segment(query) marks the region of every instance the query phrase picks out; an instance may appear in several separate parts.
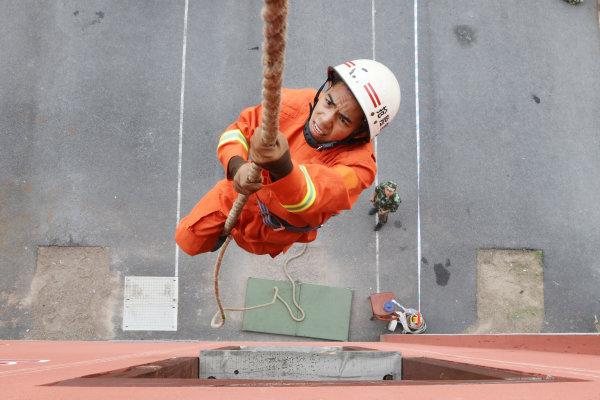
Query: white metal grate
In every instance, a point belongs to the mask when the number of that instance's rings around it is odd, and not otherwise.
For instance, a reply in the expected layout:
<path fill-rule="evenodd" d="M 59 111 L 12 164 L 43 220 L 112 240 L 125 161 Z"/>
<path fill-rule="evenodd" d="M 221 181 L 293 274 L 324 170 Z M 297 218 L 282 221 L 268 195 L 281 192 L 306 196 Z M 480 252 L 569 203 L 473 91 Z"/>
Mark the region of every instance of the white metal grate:
<path fill-rule="evenodd" d="M 157 277 L 135 276 L 127 276 L 125 279 L 124 302 L 123 323 L 122 327 L 123 331 L 177 331 L 178 300 L 178 277 Z"/>

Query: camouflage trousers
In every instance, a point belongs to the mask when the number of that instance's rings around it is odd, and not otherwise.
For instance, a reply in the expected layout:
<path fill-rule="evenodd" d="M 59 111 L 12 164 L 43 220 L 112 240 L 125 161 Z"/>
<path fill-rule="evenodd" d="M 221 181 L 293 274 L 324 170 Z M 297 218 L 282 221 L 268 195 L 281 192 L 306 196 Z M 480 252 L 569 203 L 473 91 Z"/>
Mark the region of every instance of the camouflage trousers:
<path fill-rule="evenodd" d="M 389 211 L 390 210 L 378 210 L 378 216 L 379 222 L 384 223 L 386 223 L 388 219 Z"/>

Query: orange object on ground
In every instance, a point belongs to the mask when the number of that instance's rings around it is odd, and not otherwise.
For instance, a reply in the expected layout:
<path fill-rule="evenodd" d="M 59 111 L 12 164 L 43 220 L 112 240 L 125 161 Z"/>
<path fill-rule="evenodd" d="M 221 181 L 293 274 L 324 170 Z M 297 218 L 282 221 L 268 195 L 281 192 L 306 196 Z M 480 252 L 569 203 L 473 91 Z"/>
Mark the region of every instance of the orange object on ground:
<path fill-rule="evenodd" d="M 306 232 L 276 231 L 263 223 L 257 200 L 265 204 L 270 213 L 296 227 L 309 227 L 316 228 L 323 224 L 332 216 L 352 207 L 362 191 L 371 185 L 375 178 L 376 166 L 372 143 L 338 147 L 320 152 L 306 143 L 302 129 L 310 114 L 309 105 L 317 92 L 313 89 L 282 89 L 282 102 L 280 112 L 280 130 L 288 140 L 293 166 L 292 173 L 272 183 L 268 173 L 263 172 L 263 187 L 249 198 L 231 234 L 238 245 L 247 251 L 256 254 L 269 254 L 273 257 L 289 248 L 296 242 L 304 243 L 313 241 L 317 236 L 316 230 Z M 175 238 L 181 249 L 191 256 L 212 250 L 217 242 L 227 217 L 237 195 L 229 177 L 220 181 L 200 200 L 189 214 L 181 220 L 177 228 Z M 261 125 L 262 106 L 255 106 L 242 111 L 237 121 L 229 126 L 220 138 L 217 153 L 227 176 L 227 167 L 231 157 L 238 156 L 247 159 L 250 140 L 256 127 Z"/>
<path fill-rule="evenodd" d="M 397 318 L 393 313 L 384 311 L 384 307 L 385 303 L 390 300 L 395 299 L 394 293 L 390 292 L 382 292 L 380 293 L 374 293 L 369 296 L 369 299 L 371 303 L 372 313 L 371 320 L 377 319 L 385 321 L 390 321 Z"/>

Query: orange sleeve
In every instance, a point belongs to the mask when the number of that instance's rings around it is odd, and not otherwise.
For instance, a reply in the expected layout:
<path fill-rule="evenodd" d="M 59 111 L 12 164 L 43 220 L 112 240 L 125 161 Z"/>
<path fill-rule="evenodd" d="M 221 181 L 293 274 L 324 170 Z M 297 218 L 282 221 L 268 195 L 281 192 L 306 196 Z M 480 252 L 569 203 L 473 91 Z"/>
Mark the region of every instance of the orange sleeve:
<path fill-rule="evenodd" d="M 217 147 L 217 156 L 224 168 L 226 176 L 231 179 L 227 174 L 227 169 L 230 159 L 235 156 L 239 156 L 246 160 L 248 159 L 248 154 L 250 139 L 253 134 L 256 127 L 260 124 L 261 114 L 261 105 L 244 109 L 240 114 L 237 121 L 228 126 L 225 131 L 221 134 Z"/>
<path fill-rule="evenodd" d="M 374 160 L 370 158 L 350 165 L 340 163 L 332 167 L 319 164 L 299 164 L 294 161 L 292 172 L 278 181 L 264 185 L 263 188 L 270 190 L 282 207 L 288 212 L 296 215 L 311 225 L 321 224 L 323 218 L 323 214 L 330 215 L 352 207 L 363 190 L 371 185 L 375 178 L 376 166 Z"/>
<path fill-rule="evenodd" d="M 227 178 L 232 179 L 227 174 L 228 163 L 233 156 L 239 156 L 246 160 L 248 159 L 248 152 L 250 139 L 254 133 L 256 127 L 260 125 L 262 121 L 262 105 L 258 105 L 244 109 L 240 114 L 237 121 L 228 126 L 225 131 L 221 134 L 217 148 L 217 156 L 224 168 Z M 282 124 L 288 119 L 295 119 L 304 109 L 308 110 L 308 102 L 313 99 L 316 92 L 314 89 L 292 89 L 282 88 L 281 95 L 280 124 Z M 281 125 L 283 131 L 283 125 Z"/>

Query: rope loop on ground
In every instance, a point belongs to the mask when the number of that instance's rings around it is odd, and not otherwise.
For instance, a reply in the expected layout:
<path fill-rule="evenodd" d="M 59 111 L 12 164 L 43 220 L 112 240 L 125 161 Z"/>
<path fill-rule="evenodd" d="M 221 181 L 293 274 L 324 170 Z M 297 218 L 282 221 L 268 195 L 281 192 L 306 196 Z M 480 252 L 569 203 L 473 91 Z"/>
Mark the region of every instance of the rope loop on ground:
<path fill-rule="evenodd" d="M 297 301 L 296 290 L 297 284 L 289 273 L 287 269 L 288 264 L 293 260 L 301 256 L 306 252 L 308 245 L 304 244 L 302 250 L 293 256 L 287 258 L 283 266 L 284 273 L 292 285 L 292 300 L 294 305 L 301 315 L 297 317 L 290 306 L 279 294 L 279 289 L 277 286 L 273 287 L 273 297 L 270 302 L 249 307 L 235 308 L 220 308 L 213 316 L 211 320 L 211 327 L 215 328 L 219 328 L 224 325 L 224 321 L 222 311 L 245 311 L 270 306 L 274 304 L 276 300 L 280 300 L 286 308 L 291 318 L 297 322 L 302 322 L 305 318 L 305 312 Z M 218 286 L 214 289 L 218 292 Z M 218 302 L 220 305 L 220 298 Z"/>

